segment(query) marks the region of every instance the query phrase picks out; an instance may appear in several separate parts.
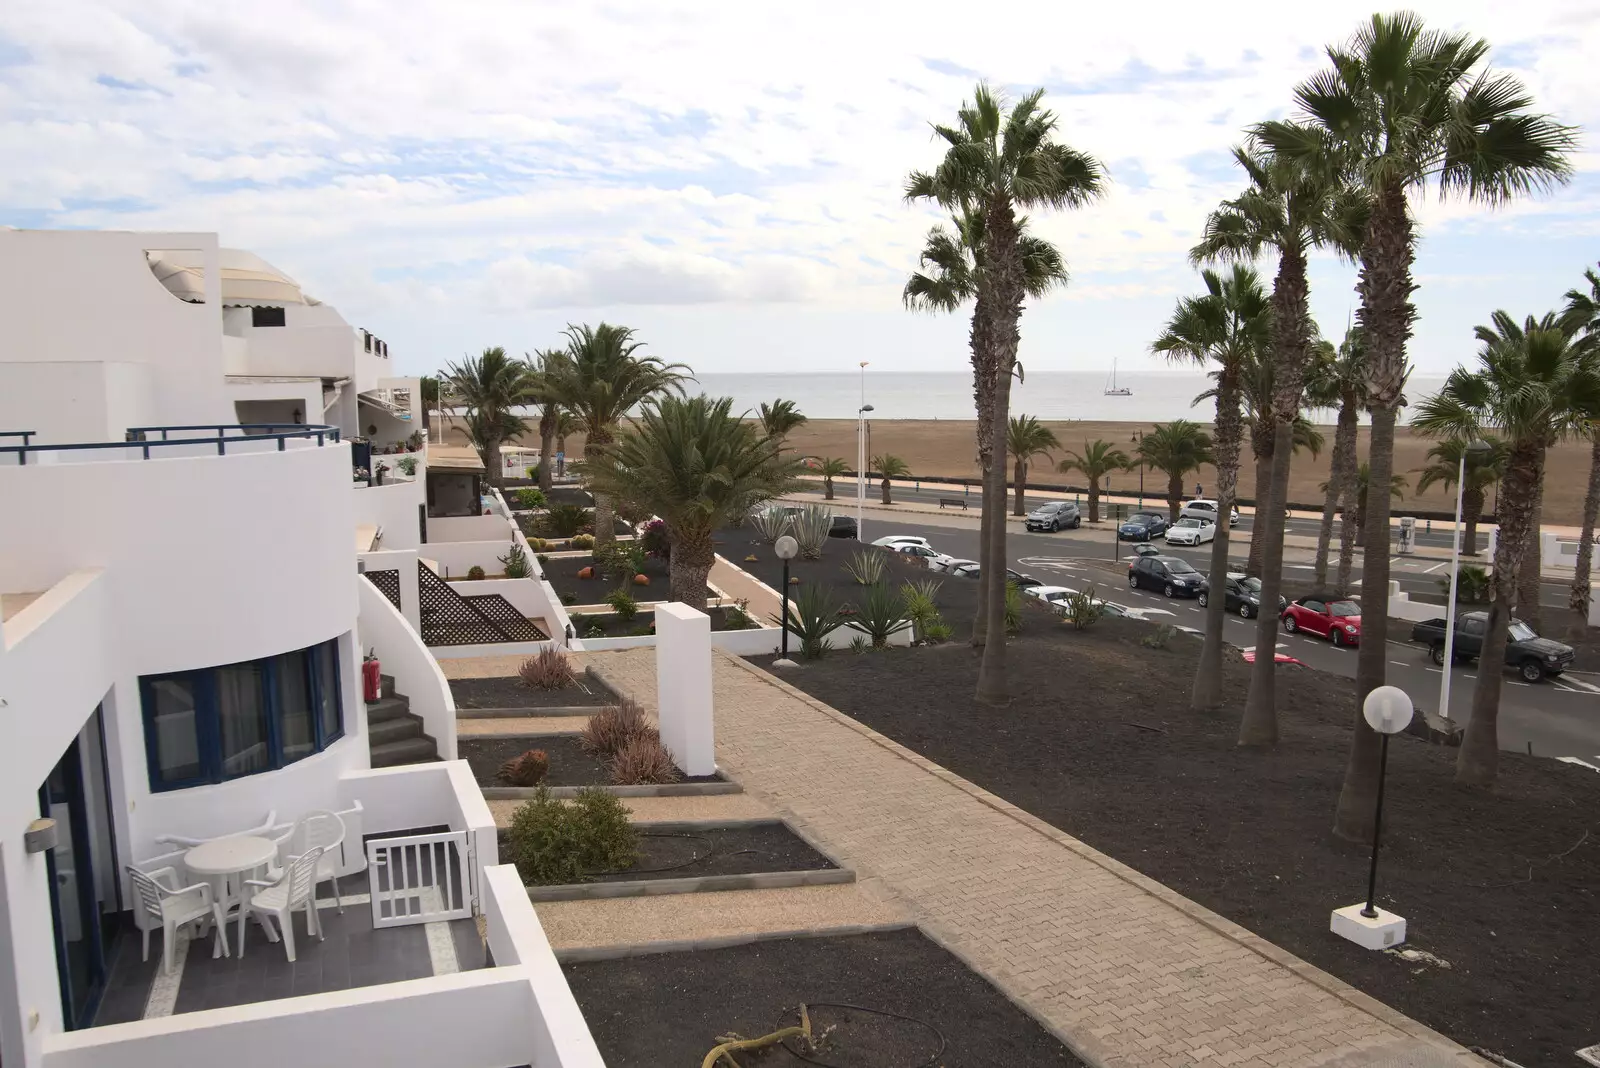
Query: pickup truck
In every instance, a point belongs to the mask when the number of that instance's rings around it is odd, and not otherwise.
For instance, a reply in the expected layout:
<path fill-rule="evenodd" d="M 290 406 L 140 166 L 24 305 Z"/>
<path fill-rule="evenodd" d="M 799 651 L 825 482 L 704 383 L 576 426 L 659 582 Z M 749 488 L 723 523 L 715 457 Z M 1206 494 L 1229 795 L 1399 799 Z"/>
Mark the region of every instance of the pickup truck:
<path fill-rule="evenodd" d="M 1505 665 L 1516 669 L 1525 681 L 1532 682 L 1558 676 L 1573 662 L 1575 653 L 1572 647 L 1537 635 L 1530 626 L 1513 618 L 1509 626 Z M 1475 659 L 1481 652 L 1487 621 L 1487 612 L 1470 612 L 1458 616 L 1453 641 L 1454 660 L 1465 661 Z M 1417 623 L 1413 629 L 1411 641 L 1429 646 L 1429 656 L 1435 664 L 1444 666 L 1446 619 L 1436 618 Z"/>

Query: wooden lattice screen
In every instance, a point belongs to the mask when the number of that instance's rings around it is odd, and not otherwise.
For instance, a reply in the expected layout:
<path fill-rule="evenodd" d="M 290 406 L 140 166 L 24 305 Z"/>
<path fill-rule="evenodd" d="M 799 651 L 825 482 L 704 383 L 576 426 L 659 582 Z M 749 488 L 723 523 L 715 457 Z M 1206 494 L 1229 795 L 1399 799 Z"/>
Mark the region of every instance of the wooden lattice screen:
<path fill-rule="evenodd" d="M 500 594 L 463 596 L 451 587 L 436 573 L 418 561 L 420 613 L 424 643 L 432 645 L 464 645 L 547 640 L 549 636 L 522 615 Z"/>
<path fill-rule="evenodd" d="M 364 572 L 367 578 L 393 605 L 398 610 L 403 611 L 399 572 L 396 568 L 376 571 L 370 571 Z"/>

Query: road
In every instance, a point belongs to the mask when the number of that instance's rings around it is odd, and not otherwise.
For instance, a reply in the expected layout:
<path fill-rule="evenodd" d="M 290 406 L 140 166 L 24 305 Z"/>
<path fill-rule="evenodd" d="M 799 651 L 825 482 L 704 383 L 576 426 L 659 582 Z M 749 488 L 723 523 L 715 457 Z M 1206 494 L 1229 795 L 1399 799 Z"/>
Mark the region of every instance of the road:
<path fill-rule="evenodd" d="M 1502 748 L 1550 756 L 1580 757 L 1600 766 L 1600 676 L 1575 674 L 1537 684 L 1527 684 L 1507 674 L 1502 696 L 1498 732 Z M 1115 563 L 1105 540 L 1092 541 L 1074 532 L 1027 534 L 1012 532 L 1007 536 L 1010 566 L 1048 583 L 1077 589 L 1092 581 L 1107 599 L 1130 605 L 1173 611 L 1175 625 L 1204 628 L 1203 610 L 1191 599 L 1170 600 L 1150 591 L 1126 589 L 1125 578 L 1129 547 L 1120 545 Z M 885 517 L 867 519 L 867 536 L 872 539 L 900 533 L 925 535 L 939 551 L 974 559 L 978 556 L 976 520 L 919 516 L 911 523 Z M 1421 647 L 1391 640 L 1388 658 L 1388 681 L 1407 691 L 1421 708 L 1437 712 L 1441 676 Z M 1290 654 L 1310 666 L 1354 679 L 1358 654 L 1353 649 L 1333 647 L 1324 640 L 1279 632 L 1278 651 Z M 1477 667 L 1456 666 L 1451 689 L 1451 716 L 1463 723 L 1469 718 Z M 1257 623 L 1229 615 L 1225 628 L 1226 641 L 1241 648 L 1254 648 Z M 1198 549 L 1174 549 L 1204 573 L 1209 570 L 1209 545 Z M 1409 623 L 1391 620 L 1391 631 L 1401 638 L 1409 636 Z"/>

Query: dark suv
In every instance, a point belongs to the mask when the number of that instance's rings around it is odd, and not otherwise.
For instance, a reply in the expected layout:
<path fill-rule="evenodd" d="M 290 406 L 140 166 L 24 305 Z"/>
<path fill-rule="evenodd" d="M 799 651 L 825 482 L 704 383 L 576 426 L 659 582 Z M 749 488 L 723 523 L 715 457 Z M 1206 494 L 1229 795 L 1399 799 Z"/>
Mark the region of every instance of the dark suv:
<path fill-rule="evenodd" d="M 1130 563 L 1128 574 L 1129 589 L 1147 588 L 1161 591 L 1168 599 L 1180 596 L 1193 597 L 1210 590 L 1206 578 L 1182 558 L 1169 556 L 1142 556 Z"/>
<path fill-rule="evenodd" d="M 1025 527 L 1027 531 L 1047 531 L 1054 532 L 1064 528 L 1075 529 L 1081 526 L 1081 517 L 1079 506 L 1072 502 L 1049 502 L 1035 509 L 1026 516 Z"/>

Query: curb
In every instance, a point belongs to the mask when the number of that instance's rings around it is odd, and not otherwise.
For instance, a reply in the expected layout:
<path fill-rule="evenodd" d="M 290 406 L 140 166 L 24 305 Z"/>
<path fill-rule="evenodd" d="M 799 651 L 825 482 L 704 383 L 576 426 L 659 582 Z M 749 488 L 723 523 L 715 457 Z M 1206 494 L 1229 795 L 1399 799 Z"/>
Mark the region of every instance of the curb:
<path fill-rule="evenodd" d="M 856 924 L 827 928 L 802 928 L 734 935 L 705 939 L 663 940 L 624 946 L 579 947 L 554 950 L 557 961 L 561 963 L 607 960 L 664 953 L 718 949 L 760 942 L 802 938 L 819 938 L 899 931 L 918 927 L 914 921 L 898 920 L 875 924 Z"/>
<path fill-rule="evenodd" d="M 1484 1063 L 1464 1047 L 1216 913 L 1093 848 L 877 732 L 767 672 L 736 657 L 728 656 L 740 669 L 773 686 L 990 807 L 1046 837 L 1230 941 L 1287 970 L 1333 996 L 1405 1035 L 1475 1065 Z M 1072 1040 L 1042 1020 L 1044 1026 L 1088 1061 L 1078 1040 Z M 976 971 L 982 972 L 939 938 L 940 944 Z"/>
<path fill-rule="evenodd" d="M 526 718 L 543 718 L 591 716 L 608 706 L 602 705 L 592 706 L 553 706 L 542 708 L 457 708 L 455 716 L 459 719 Z"/>
<path fill-rule="evenodd" d="M 641 785 L 625 786 L 598 784 L 590 787 L 566 786 L 548 787 L 549 796 L 555 799 L 576 799 L 582 789 L 598 789 L 617 797 L 667 797 L 735 794 L 744 792 L 743 787 L 736 782 L 723 781 L 704 783 L 682 783 L 663 785 Z M 532 800 L 538 788 L 510 787 L 481 787 L 485 800 Z"/>
<path fill-rule="evenodd" d="M 553 901 L 594 900 L 707 892 L 845 884 L 855 882 L 855 871 L 845 868 L 822 869 L 613 882 L 605 882 L 526 887 L 530 901 L 536 903 Z"/>

